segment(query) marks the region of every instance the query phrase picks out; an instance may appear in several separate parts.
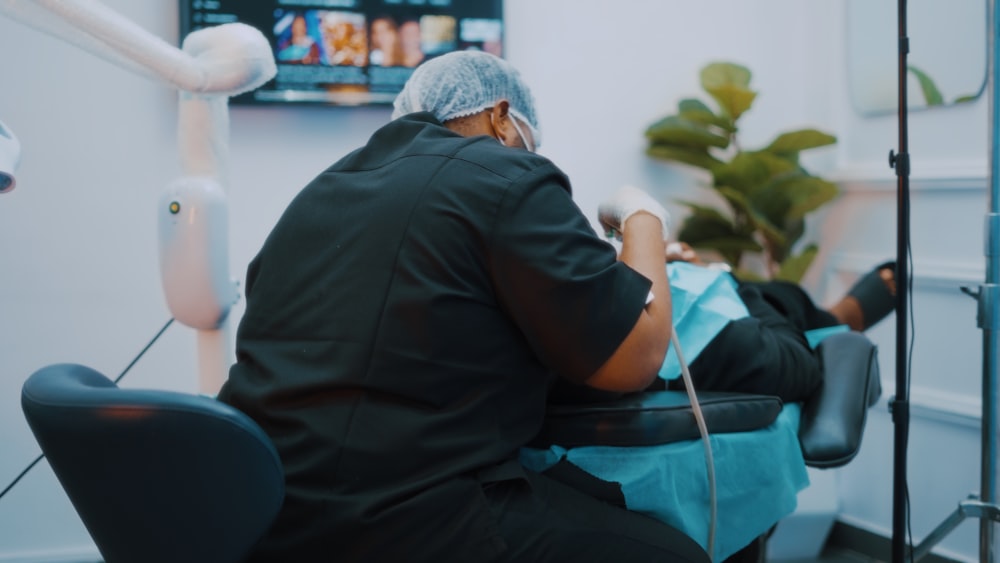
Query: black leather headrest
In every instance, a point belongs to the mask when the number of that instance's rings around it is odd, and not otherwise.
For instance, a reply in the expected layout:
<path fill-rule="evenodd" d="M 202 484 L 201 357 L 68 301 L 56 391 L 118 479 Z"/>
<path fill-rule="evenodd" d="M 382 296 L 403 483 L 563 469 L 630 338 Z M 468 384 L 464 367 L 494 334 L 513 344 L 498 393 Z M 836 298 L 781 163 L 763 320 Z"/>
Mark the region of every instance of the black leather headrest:
<path fill-rule="evenodd" d="M 860 447 L 865 427 L 868 408 L 877 402 L 881 394 L 881 386 L 876 347 L 866 336 L 856 332 L 843 332 L 826 337 L 819 345 L 816 351 L 822 364 L 823 380 L 821 386 L 803 406 L 798 436 L 806 463 L 812 467 L 827 468 L 843 466 L 855 457 Z"/>

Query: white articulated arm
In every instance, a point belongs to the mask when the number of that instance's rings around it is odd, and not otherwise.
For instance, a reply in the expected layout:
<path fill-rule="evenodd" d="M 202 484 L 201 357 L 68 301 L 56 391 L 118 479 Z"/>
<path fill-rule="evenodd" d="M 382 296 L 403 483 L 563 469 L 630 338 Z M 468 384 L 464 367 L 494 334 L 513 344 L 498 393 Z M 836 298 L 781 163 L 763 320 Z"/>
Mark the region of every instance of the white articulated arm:
<path fill-rule="evenodd" d="M 97 0 L 0 0 L 0 12 L 27 25 L 84 49 L 104 59 L 139 73 L 154 76 L 167 81 L 181 91 L 231 96 L 255 89 L 275 75 L 276 67 L 269 43 L 260 31 L 246 24 L 232 23 L 196 31 L 185 38 L 183 51 L 147 31 Z"/>
<path fill-rule="evenodd" d="M 225 192 L 229 126 L 228 97 L 256 89 L 275 76 L 276 66 L 269 42 L 259 30 L 241 23 L 229 23 L 192 32 L 184 39 L 180 50 L 96 0 L 0 0 L 0 13 L 81 48 L 135 73 L 164 80 L 180 91 L 178 137 L 183 176 L 167 186 L 160 199 L 158 212 L 161 278 L 169 309 L 177 320 L 199 331 L 200 390 L 214 394 L 225 379 L 231 362 L 225 328 L 229 310 L 238 298 L 235 283 L 228 274 L 228 224 Z"/>

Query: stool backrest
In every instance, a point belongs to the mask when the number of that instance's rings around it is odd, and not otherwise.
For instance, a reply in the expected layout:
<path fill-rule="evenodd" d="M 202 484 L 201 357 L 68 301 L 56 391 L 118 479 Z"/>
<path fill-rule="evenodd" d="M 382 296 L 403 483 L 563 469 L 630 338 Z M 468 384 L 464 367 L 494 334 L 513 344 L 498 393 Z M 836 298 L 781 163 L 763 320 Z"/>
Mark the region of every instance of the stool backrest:
<path fill-rule="evenodd" d="M 54 472 L 106 562 L 206 561 L 218 562 L 241 561 L 271 525 L 284 499 L 284 478 L 280 460 L 269 439 L 255 422 L 239 411 L 210 397 L 166 391 L 121 389 L 99 372 L 79 364 L 58 364 L 42 368 L 28 378 L 22 388 L 22 408 L 31 429 Z"/>

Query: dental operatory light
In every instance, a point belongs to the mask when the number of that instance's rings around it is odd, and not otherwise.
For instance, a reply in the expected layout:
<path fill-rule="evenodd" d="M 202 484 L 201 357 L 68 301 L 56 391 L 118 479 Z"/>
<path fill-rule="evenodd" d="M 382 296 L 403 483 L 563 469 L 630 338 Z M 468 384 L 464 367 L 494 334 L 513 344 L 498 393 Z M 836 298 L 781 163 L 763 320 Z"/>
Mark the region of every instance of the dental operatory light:
<path fill-rule="evenodd" d="M 0 120 L 0 193 L 6 193 L 12 191 L 16 185 L 15 172 L 20 160 L 20 144 L 17 138 L 11 130 Z"/>

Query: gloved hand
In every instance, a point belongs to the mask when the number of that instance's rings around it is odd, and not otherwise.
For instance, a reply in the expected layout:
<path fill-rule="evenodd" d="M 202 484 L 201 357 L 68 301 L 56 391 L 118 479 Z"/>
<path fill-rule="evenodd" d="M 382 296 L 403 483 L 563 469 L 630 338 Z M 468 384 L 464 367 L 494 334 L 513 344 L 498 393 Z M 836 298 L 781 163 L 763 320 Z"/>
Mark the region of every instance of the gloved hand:
<path fill-rule="evenodd" d="M 662 226 L 663 240 L 669 240 L 669 214 L 661 204 L 644 191 L 633 186 L 627 185 L 617 190 L 611 197 L 599 206 L 598 213 L 598 218 L 608 237 L 614 236 L 621 241 L 624 225 L 629 217 L 639 211 L 645 211 L 660 219 Z"/>

